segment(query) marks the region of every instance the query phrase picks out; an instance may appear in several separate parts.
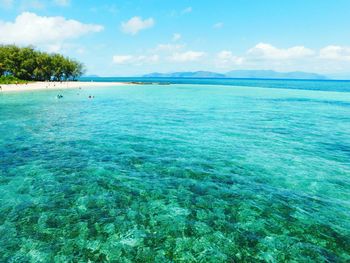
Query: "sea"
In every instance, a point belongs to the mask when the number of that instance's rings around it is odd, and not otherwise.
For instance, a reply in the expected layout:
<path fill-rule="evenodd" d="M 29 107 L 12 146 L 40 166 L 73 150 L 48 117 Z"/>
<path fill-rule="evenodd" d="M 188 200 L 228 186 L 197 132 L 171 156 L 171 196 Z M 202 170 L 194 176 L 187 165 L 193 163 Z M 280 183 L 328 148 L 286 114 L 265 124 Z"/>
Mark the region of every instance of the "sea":
<path fill-rule="evenodd" d="M 92 87 L 80 89 L 0 93 L 0 262 L 350 262 L 350 81 L 220 79 L 84 78 Z M 93 87 L 97 81 L 119 81 L 136 83 L 127 86 Z"/>

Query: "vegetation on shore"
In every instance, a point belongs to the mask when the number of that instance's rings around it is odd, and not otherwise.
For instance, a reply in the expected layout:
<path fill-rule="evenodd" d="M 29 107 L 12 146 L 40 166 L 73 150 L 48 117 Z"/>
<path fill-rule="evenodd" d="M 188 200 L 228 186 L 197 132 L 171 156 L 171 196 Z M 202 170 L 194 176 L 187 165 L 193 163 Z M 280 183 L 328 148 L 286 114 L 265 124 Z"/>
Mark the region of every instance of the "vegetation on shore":
<path fill-rule="evenodd" d="M 0 84 L 22 84 L 27 83 L 27 81 L 18 79 L 18 78 L 11 76 L 0 76 Z"/>
<path fill-rule="evenodd" d="M 0 45 L 0 83 L 6 84 L 13 83 L 20 83 L 23 81 L 60 81 L 75 80 L 84 73 L 84 68 L 83 64 L 73 59 L 57 54 L 51 54 L 37 50 L 33 47 L 18 47 L 14 45 Z"/>

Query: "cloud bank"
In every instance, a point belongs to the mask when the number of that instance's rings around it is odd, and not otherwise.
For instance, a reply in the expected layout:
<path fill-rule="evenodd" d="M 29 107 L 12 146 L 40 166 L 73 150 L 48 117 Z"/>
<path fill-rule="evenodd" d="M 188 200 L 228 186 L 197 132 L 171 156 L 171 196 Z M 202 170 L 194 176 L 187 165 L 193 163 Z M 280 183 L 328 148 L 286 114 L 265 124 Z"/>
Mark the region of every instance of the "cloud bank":
<path fill-rule="evenodd" d="M 238 53 L 228 49 L 215 52 L 196 51 L 187 48 L 186 44 L 177 44 L 173 42 L 166 44 L 158 44 L 154 49 L 145 50 L 143 54 L 132 55 L 132 54 L 114 56 L 112 61 L 116 64 L 141 65 L 152 65 L 160 67 L 160 72 L 163 67 L 169 69 L 183 67 L 182 64 L 186 64 L 186 70 L 191 67 L 197 70 L 227 71 L 237 69 L 270 69 L 280 71 L 308 71 L 322 73 L 329 73 L 331 69 L 337 72 L 343 72 L 350 69 L 350 47 L 333 45 L 327 46 L 318 50 L 299 45 L 281 48 L 268 43 L 259 43 L 242 53 Z"/>
<path fill-rule="evenodd" d="M 186 51 L 184 52 L 179 52 L 175 53 L 170 57 L 169 58 L 170 61 L 179 62 L 189 62 L 196 61 L 202 58 L 205 54 L 204 52 L 192 51 Z"/>
<path fill-rule="evenodd" d="M 314 55 L 315 53 L 314 51 L 303 46 L 297 46 L 289 48 L 283 49 L 282 49 L 275 47 L 270 44 L 263 43 L 259 43 L 254 47 L 248 50 L 248 54 L 258 59 L 284 60 L 291 59 L 295 59 L 302 58 Z"/>
<path fill-rule="evenodd" d="M 58 16 L 52 17 L 44 16 L 40 16 L 30 12 L 23 12 L 22 14 L 18 15 L 14 22 L 8 22 L 0 21 L 0 35 L 7 36 L 0 39 L 1 44 L 33 45 L 50 45 L 64 42 L 65 40 L 74 39 L 90 33 L 99 32 L 103 30 L 103 26 L 92 24 L 85 24 L 75 20 L 68 19 Z"/>

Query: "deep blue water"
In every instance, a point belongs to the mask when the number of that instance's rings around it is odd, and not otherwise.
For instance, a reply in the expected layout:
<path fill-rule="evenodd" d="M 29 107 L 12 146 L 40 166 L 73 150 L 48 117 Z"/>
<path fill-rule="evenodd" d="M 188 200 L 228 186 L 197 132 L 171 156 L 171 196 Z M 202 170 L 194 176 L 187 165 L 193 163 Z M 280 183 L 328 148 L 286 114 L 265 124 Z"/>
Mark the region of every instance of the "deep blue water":
<path fill-rule="evenodd" d="M 202 81 L 208 81 L 212 84 L 214 80 L 184 80 L 195 83 L 164 85 L 137 85 L 55 91 L 43 91 L 0 94 L 0 262 L 350 262 L 350 101 L 349 82 L 317 81 L 220 80 L 214 85 L 197 84 Z M 55 99 L 58 93 L 63 94 L 63 99 Z M 226 82 L 233 81 L 235 86 Z"/>

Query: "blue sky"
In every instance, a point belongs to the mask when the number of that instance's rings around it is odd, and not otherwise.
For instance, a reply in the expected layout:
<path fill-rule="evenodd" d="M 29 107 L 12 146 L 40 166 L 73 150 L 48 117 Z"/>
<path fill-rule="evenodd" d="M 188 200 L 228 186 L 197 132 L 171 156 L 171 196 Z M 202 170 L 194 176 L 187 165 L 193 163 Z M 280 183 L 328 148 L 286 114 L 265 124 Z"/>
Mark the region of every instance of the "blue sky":
<path fill-rule="evenodd" d="M 350 73 L 350 0 L 226 0 L 216 1 L 206 0 L 198 1 L 179 0 L 175 1 L 157 0 L 104 1 L 80 0 L 0 0 L 0 43 L 4 44 L 33 45 L 45 51 L 62 53 L 84 62 L 88 70 L 87 74 L 97 74 L 103 76 L 124 76 L 139 75 L 151 72 L 163 72 L 205 70 L 224 72 L 237 69 L 271 69 L 281 71 L 292 71 L 296 70 L 340 75 Z"/>

